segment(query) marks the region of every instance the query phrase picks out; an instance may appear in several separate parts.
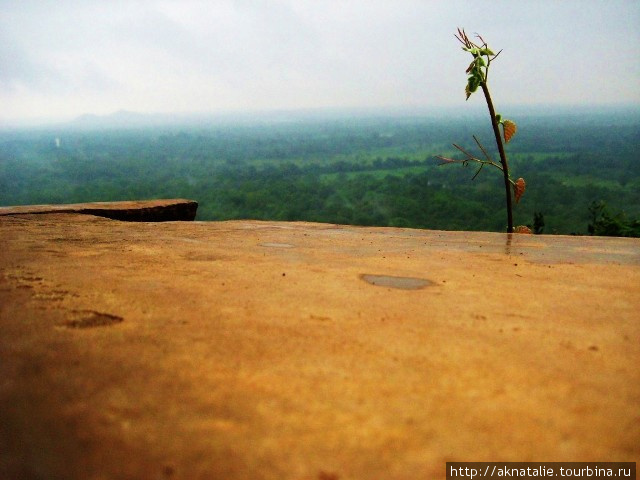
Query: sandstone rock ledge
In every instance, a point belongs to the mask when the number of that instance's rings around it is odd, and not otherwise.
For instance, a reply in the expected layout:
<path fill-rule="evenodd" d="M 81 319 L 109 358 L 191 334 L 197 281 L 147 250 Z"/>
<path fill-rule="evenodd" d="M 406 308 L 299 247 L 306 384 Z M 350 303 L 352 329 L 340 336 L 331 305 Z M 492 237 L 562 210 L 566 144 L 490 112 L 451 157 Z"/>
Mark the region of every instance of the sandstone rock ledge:
<path fill-rule="evenodd" d="M 53 205 L 37 205 L 6 207 L 0 207 L 0 216 L 7 215 L 30 214 L 68 213 L 77 213 L 93 215 L 121 221 L 150 222 L 177 221 L 191 221 L 195 219 L 198 203 L 192 200 L 177 199 L 161 200 L 127 201 L 113 202 L 95 202 L 75 204 Z"/>
<path fill-rule="evenodd" d="M 216 222 L 122 223 L 85 214 L 0 215 L 0 479 L 276 479 L 281 480 L 444 479 L 446 461 L 639 461 L 640 455 L 640 242 L 635 239 L 557 237 L 246 221 Z"/>

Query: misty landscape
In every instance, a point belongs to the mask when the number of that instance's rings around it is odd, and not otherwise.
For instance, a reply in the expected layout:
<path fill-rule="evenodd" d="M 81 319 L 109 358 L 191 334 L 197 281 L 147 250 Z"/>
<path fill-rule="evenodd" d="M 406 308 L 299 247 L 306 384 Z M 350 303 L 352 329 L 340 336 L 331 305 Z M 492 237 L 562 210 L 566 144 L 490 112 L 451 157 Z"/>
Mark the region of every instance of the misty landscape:
<path fill-rule="evenodd" d="M 461 158 L 453 143 L 478 152 L 473 138 L 476 134 L 498 162 L 490 119 L 481 94 L 463 101 L 468 55 L 454 37 L 457 27 L 466 27 L 472 41 L 489 42 L 496 54 L 490 83 L 498 112 L 517 122 L 518 134 L 507 147 L 511 179 L 525 178 L 527 191 L 512 213 L 515 225 L 527 226 L 536 233 L 638 236 L 639 228 L 640 67 L 636 59 L 640 19 L 639 4 L 625 0 L 577 2 L 499 2 L 483 9 L 467 1 L 437 2 L 241 2 L 226 0 L 219 2 L 135 2 L 115 4 L 94 1 L 61 3 L 50 9 L 46 1 L 5 4 L 0 15 L 0 206 L 185 197 L 199 202 L 198 220 L 259 219 L 456 230 L 505 231 L 504 182 L 493 168 L 475 177 L 473 165 L 439 167 L 438 155 Z"/>
<path fill-rule="evenodd" d="M 451 141 L 473 149 L 473 134 L 490 141 L 491 131 L 480 110 L 470 113 L 443 110 L 434 112 L 357 112 L 341 111 L 289 112 L 222 117 L 161 117 L 122 112 L 105 117 L 87 116 L 54 128 L 4 130 L 0 134 L 0 205 L 42 204 L 186 197 L 200 202 L 197 220 L 260 219 L 456 230 L 505 231 L 502 178 L 493 171 L 484 171 L 473 180 L 474 166 L 441 166 L 435 155 L 456 155 Z M 527 109 L 515 113 L 520 129 L 517 140 L 508 146 L 512 171 L 527 179 L 527 192 L 514 211 L 516 225 L 529 225 L 536 233 L 638 236 L 640 232 L 640 171 L 637 153 L 640 149 L 640 111 L 632 109 Z"/>

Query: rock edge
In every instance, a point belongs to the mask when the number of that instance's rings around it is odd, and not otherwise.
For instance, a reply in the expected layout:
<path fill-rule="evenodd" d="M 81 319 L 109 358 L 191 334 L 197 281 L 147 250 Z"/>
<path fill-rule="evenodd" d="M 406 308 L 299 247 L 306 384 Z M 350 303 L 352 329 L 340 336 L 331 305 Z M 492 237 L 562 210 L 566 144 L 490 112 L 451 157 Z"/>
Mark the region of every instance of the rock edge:
<path fill-rule="evenodd" d="M 196 201 L 184 199 L 162 199 L 160 200 L 126 201 L 112 202 L 97 202 L 55 205 L 36 205 L 0 207 L 0 216 L 7 215 L 66 213 L 75 213 L 93 215 L 121 221 L 142 222 L 187 221 L 194 221 L 198 206 Z"/>

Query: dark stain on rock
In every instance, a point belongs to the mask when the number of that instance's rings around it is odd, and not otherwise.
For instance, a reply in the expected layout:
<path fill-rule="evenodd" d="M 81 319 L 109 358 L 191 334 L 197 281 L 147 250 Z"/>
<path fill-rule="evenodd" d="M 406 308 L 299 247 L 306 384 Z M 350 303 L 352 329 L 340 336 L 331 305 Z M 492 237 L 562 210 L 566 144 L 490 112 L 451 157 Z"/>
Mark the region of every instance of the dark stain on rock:
<path fill-rule="evenodd" d="M 432 281 L 425 279 L 413 277 L 407 277 L 383 275 L 361 274 L 360 278 L 368 283 L 372 285 L 407 290 L 417 290 L 428 286 L 435 285 Z"/>
<path fill-rule="evenodd" d="M 190 254 L 185 256 L 186 259 L 190 261 L 194 261 L 211 262 L 219 261 L 223 258 L 221 256 L 210 254 Z"/>
<path fill-rule="evenodd" d="M 171 478 L 174 476 L 175 472 L 175 468 L 171 465 L 165 465 L 162 470 L 162 473 L 165 478 Z"/>
<path fill-rule="evenodd" d="M 88 310 L 84 311 L 73 311 L 74 317 L 61 324 L 62 327 L 76 329 L 80 329 L 110 326 L 120 323 L 124 320 L 123 318 L 115 315 Z"/>
<path fill-rule="evenodd" d="M 339 476 L 337 473 L 331 472 L 320 471 L 318 474 L 318 480 L 339 480 Z"/>

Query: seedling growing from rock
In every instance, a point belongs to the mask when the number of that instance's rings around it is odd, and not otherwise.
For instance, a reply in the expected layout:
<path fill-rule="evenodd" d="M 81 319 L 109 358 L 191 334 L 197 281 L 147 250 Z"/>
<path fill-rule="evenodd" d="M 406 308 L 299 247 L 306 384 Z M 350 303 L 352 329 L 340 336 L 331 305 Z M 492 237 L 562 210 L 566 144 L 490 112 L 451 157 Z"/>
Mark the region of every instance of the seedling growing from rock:
<path fill-rule="evenodd" d="M 519 178 L 515 181 L 511 180 L 504 144 L 509 142 L 518 129 L 514 121 L 503 119 L 501 115 L 496 113 L 488 86 L 488 76 L 491 62 L 495 60 L 501 52 L 494 53 L 480 35 L 476 35 L 481 43 L 472 42 L 467 35 L 464 30 L 458 29 L 458 33 L 454 36 L 463 44 L 463 50 L 470 53 L 473 58 L 466 71 L 468 75 L 465 91 L 467 100 L 478 88 L 482 90 L 487 104 L 498 150 L 500 157 L 500 163 L 494 162 L 476 136 L 473 136 L 475 142 L 484 156 L 484 159 L 478 158 L 457 144 L 452 145 L 464 155 L 464 159 L 456 159 L 438 156 L 442 161 L 441 165 L 453 163 L 461 163 L 466 166 L 470 162 L 478 163 L 479 167 L 473 178 L 474 180 L 485 165 L 493 166 L 503 172 L 506 195 L 507 219 L 507 233 L 514 232 L 513 221 L 511 187 L 517 204 L 524 193 L 526 184 L 523 178 Z M 502 126 L 502 134 L 499 127 Z"/>

